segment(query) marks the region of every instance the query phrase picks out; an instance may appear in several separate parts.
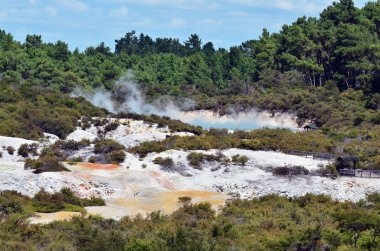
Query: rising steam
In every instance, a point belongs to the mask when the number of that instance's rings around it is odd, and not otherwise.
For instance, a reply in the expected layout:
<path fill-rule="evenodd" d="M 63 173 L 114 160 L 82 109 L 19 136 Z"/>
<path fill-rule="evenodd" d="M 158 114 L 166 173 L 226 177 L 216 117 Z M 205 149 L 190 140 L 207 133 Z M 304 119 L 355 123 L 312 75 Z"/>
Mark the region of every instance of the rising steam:
<path fill-rule="evenodd" d="M 138 84 L 134 80 L 134 76 L 129 72 L 115 83 L 112 91 L 100 90 L 96 90 L 92 92 L 85 92 L 81 89 L 74 92 L 74 96 L 83 96 L 93 104 L 99 107 L 104 108 L 113 113 L 123 112 L 127 111 L 144 115 L 153 114 L 163 116 L 167 116 L 173 119 L 178 119 L 189 124 L 198 125 L 207 128 L 221 128 L 234 129 L 249 130 L 266 127 L 277 128 L 275 127 L 288 128 L 294 130 L 298 127 L 295 116 L 288 114 L 277 114 L 274 116 L 268 112 L 260 112 L 254 109 L 248 112 L 233 113 L 232 115 L 228 115 L 220 116 L 216 113 L 209 111 L 198 111 L 184 112 L 183 108 L 188 110 L 196 104 L 192 101 L 188 99 L 181 103 L 182 109 L 177 106 L 171 100 L 159 100 L 152 104 L 147 102 L 138 88 Z"/>

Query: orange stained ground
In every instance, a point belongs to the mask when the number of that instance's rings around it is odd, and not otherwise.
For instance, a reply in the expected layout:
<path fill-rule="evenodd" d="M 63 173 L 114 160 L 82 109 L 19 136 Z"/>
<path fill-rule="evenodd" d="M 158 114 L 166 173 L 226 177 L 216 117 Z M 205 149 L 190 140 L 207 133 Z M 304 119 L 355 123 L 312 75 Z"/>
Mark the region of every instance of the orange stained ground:
<path fill-rule="evenodd" d="M 78 163 L 78 166 L 90 169 L 99 170 L 113 170 L 118 168 L 121 166 L 114 164 L 106 164 L 88 163 Z"/>
<path fill-rule="evenodd" d="M 145 213 L 159 210 L 166 214 L 172 213 L 178 209 L 180 205 L 179 200 L 180 197 L 191 197 L 193 203 L 209 202 L 215 210 L 224 205 L 228 195 L 214 192 L 193 190 L 187 190 L 175 191 L 171 191 L 166 191 L 160 192 L 154 195 L 147 198 L 141 198 L 137 197 L 133 198 L 129 198 L 117 199 L 113 201 L 114 204 L 120 206 L 128 208 L 133 212 L 132 214 L 142 213 L 143 214 Z"/>

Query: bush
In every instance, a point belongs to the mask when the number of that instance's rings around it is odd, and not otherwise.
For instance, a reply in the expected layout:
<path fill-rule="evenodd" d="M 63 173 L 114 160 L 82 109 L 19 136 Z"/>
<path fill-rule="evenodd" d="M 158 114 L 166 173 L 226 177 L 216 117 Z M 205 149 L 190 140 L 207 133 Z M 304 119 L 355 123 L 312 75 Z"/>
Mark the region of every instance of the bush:
<path fill-rule="evenodd" d="M 96 163 L 96 157 L 94 156 L 92 156 L 87 160 L 91 163 Z"/>
<path fill-rule="evenodd" d="M 80 157 L 75 157 L 70 159 L 69 161 L 73 163 L 83 162 L 83 158 L 79 156 Z"/>
<path fill-rule="evenodd" d="M 114 122 L 112 123 L 111 123 L 105 126 L 104 130 L 106 131 L 104 132 L 107 132 L 115 130 L 119 127 L 119 123 Z"/>
<path fill-rule="evenodd" d="M 243 165 L 243 166 L 248 162 L 249 158 L 247 156 L 241 155 L 234 155 L 232 158 L 232 162 L 234 162 L 236 164 Z"/>
<path fill-rule="evenodd" d="M 18 155 L 19 155 L 25 158 L 28 157 L 29 153 L 28 149 L 28 145 L 27 144 L 23 144 L 19 147 L 18 151 Z"/>
<path fill-rule="evenodd" d="M 108 122 L 108 120 L 104 118 L 105 119 L 100 119 L 98 118 L 93 120 L 94 126 L 103 126 L 107 124 Z"/>
<path fill-rule="evenodd" d="M 118 164 L 124 162 L 126 155 L 124 151 L 122 150 L 118 150 L 120 151 L 114 151 L 106 154 L 105 157 L 105 158 L 107 162 L 118 163 Z"/>
<path fill-rule="evenodd" d="M 187 160 L 188 160 L 190 165 L 194 167 L 199 167 L 201 163 L 204 159 L 204 154 L 200 153 L 192 152 L 189 155 L 188 153 Z"/>
<path fill-rule="evenodd" d="M 205 161 L 221 161 L 219 160 L 223 157 L 220 155 L 221 156 L 215 155 L 211 155 L 200 153 L 194 152 L 192 152 L 188 154 L 187 159 L 188 160 L 190 165 L 194 167 L 199 167 L 202 162 Z"/>
<path fill-rule="evenodd" d="M 323 176 L 332 177 L 334 178 L 339 176 L 339 173 L 335 165 L 333 165 L 329 164 L 329 165 L 324 166 L 320 168 L 316 171 L 317 174 Z"/>
<path fill-rule="evenodd" d="M 84 207 L 97 206 L 105 206 L 106 204 L 104 200 L 105 199 L 103 199 L 99 197 L 95 197 L 93 196 L 89 199 L 82 199 L 81 201 L 82 203 L 80 204 Z"/>
<path fill-rule="evenodd" d="M 68 211 L 83 211 L 82 208 L 89 206 L 104 206 L 105 202 L 102 198 L 92 197 L 89 199 L 84 198 L 84 199 L 78 197 L 68 188 L 62 188 L 61 191 L 50 195 L 47 191 L 42 190 L 36 194 L 32 200 L 32 204 L 34 208 L 37 212 L 51 213 L 56 212 L 63 210 Z"/>
<path fill-rule="evenodd" d="M 6 149 L 8 153 L 8 154 L 13 155 L 15 151 L 15 150 L 12 146 L 8 146 Z"/>
<path fill-rule="evenodd" d="M 146 157 L 147 155 L 148 154 L 154 152 L 158 152 L 156 153 L 162 152 L 166 150 L 165 146 L 160 142 L 156 141 L 151 141 L 149 142 L 143 142 L 138 146 L 131 148 L 128 150 L 130 153 L 137 154 L 142 158 Z"/>
<path fill-rule="evenodd" d="M 37 156 L 38 155 L 37 151 L 38 147 L 38 144 L 34 143 L 29 145 L 27 144 L 23 144 L 19 147 L 18 151 L 18 155 L 23 156 L 21 157 L 27 158 L 31 153 L 33 156 Z"/>
<path fill-rule="evenodd" d="M 104 139 L 100 140 L 96 140 L 95 142 L 95 146 L 94 153 L 99 154 L 103 154 L 112 153 L 110 152 L 125 150 L 125 147 L 117 142 L 113 140 L 109 139 Z"/>
<path fill-rule="evenodd" d="M 44 172 L 53 172 L 70 171 L 62 165 L 57 157 L 52 155 L 47 155 L 49 156 L 43 156 L 36 160 L 28 159 L 25 162 L 24 167 L 26 170 L 33 169 L 36 174 Z"/>
<path fill-rule="evenodd" d="M 301 166 L 285 166 L 283 167 L 278 167 L 273 169 L 272 171 L 274 175 L 282 176 L 291 175 L 309 175 L 309 172 L 305 167 Z"/>
<path fill-rule="evenodd" d="M 53 148 L 68 151 L 77 151 L 90 145 L 91 144 L 90 140 L 86 139 L 82 139 L 82 140 L 78 142 L 74 140 L 62 141 L 60 141 L 56 142 L 53 146 Z"/>
<path fill-rule="evenodd" d="M 161 165 L 163 167 L 169 169 L 173 167 L 174 166 L 174 162 L 172 158 L 168 157 L 166 158 L 158 157 L 154 159 L 153 162 L 155 164 Z"/>
<path fill-rule="evenodd" d="M 64 195 L 60 193 L 52 194 L 50 194 L 44 190 L 39 191 L 34 197 L 32 201 L 32 204 L 35 210 L 35 211 L 45 213 L 51 213 L 60 211 L 64 209 L 65 207 Z"/>
<path fill-rule="evenodd" d="M 23 213 L 27 202 L 27 197 L 26 197 L 15 191 L 1 191 L 0 194 L 0 218 L 3 218 L 12 214 L 21 213 Z"/>

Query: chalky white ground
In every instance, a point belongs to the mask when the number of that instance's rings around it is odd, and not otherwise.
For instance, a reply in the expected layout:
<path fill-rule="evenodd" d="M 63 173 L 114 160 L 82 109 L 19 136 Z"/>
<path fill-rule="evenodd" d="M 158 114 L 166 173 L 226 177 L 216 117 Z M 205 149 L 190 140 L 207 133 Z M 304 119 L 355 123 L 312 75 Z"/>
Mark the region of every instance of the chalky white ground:
<path fill-rule="evenodd" d="M 167 192 L 180 191 L 204 191 L 222 193 L 225 198 L 238 195 L 242 198 L 252 198 L 275 193 L 290 197 L 303 195 L 309 193 L 331 195 L 334 199 L 357 201 L 364 198 L 367 193 L 380 192 L 380 183 L 378 179 L 341 178 L 333 179 L 314 176 L 282 177 L 275 176 L 264 170 L 268 166 L 276 167 L 290 165 L 300 165 L 310 170 L 314 170 L 327 163 L 327 161 L 283 154 L 278 152 L 231 149 L 220 151 L 228 157 L 238 154 L 245 155 L 250 159 L 244 167 L 232 164 L 224 165 L 217 163 L 205 163 L 200 171 L 188 165 L 187 156 L 189 152 L 176 150 L 171 150 L 161 153 L 153 153 L 142 159 L 127 153 L 127 158 L 118 168 L 107 170 L 92 169 L 81 166 L 67 166 L 72 172 L 34 174 L 24 169 L 22 159 L 16 153 L 12 156 L 6 154 L 6 150 L 0 148 L 3 156 L 0 160 L 0 190 L 15 190 L 23 194 L 31 196 L 43 189 L 49 192 L 55 192 L 64 187 L 68 187 L 82 197 L 99 196 L 107 200 L 108 206 L 91 208 L 86 209 L 91 213 L 99 213 L 106 217 L 119 218 L 126 215 L 133 215 L 137 213 L 144 213 L 154 209 L 161 209 L 160 204 L 163 194 L 174 196 Z M 117 130 L 108 133 L 106 137 L 114 139 L 128 147 L 137 145 L 143 141 L 162 140 L 171 134 L 167 128 L 158 128 L 139 121 L 131 121 L 127 124 L 120 126 Z M 91 128 L 84 131 L 78 129 L 70 135 L 69 139 L 79 140 L 83 138 L 93 139 L 96 135 L 96 128 Z M 0 147 L 12 146 L 17 149 L 22 143 L 34 143 L 23 139 L 4 137 L 0 137 Z M 153 159 L 160 157 L 171 157 L 175 163 L 174 168 L 170 170 L 164 170 L 159 166 L 153 163 Z M 81 151 L 77 154 L 87 159 L 91 154 L 91 147 Z M 139 200 L 122 204 L 119 199 Z M 217 153 L 219 150 L 210 150 L 205 153 Z M 187 133 L 179 133 L 179 135 L 190 135 Z M 138 205 L 144 205 L 143 209 Z"/>

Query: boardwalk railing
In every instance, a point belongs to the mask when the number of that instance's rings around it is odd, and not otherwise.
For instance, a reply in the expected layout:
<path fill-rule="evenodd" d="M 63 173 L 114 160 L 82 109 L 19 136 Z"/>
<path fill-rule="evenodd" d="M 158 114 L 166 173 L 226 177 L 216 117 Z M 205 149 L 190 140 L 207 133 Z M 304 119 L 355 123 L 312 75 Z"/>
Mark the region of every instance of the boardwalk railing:
<path fill-rule="evenodd" d="M 369 170 L 355 169 L 357 170 L 351 169 L 340 169 L 339 172 L 341 176 L 362 177 L 360 178 L 380 178 L 380 170 Z"/>
<path fill-rule="evenodd" d="M 325 159 L 327 160 L 336 159 L 337 156 L 333 154 L 327 153 L 314 152 L 302 151 L 286 151 L 287 154 L 300 156 L 308 158 L 319 159 Z"/>

